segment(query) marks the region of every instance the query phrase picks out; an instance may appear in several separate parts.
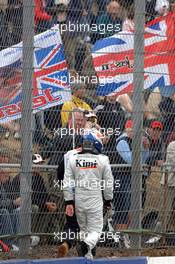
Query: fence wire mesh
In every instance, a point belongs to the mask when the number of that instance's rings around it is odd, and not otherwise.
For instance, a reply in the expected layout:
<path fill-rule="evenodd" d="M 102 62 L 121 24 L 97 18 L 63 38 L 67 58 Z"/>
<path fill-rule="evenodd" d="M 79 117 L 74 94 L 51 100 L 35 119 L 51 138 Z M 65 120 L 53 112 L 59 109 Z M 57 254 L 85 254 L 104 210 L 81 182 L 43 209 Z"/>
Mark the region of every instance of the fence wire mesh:
<path fill-rule="evenodd" d="M 134 34 L 134 0 L 119 1 L 95 0 L 60 0 L 44 1 L 34 0 L 34 18 L 35 36 L 50 29 L 54 33 L 53 26 L 58 23 L 67 66 L 60 68 L 51 58 L 53 49 L 46 51 L 47 40 L 43 38 L 43 46 L 34 48 L 35 52 L 41 49 L 38 59 L 40 63 L 34 65 L 34 72 L 44 71 L 34 78 L 34 88 L 39 90 L 38 95 L 42 95 L 43 89 L 63 89 L 66 82 L 72 82 L 72 96 L 71 101 L 62 100 L 64 104 L 54 104 L 33 114 L 32 130 L 32 153 L 41 154 L 42 160 L 32 161 L 42 163 L 31 170 L 31 177 L 31 234 L 21 233 L 19 221 L 21 200 L 20 184 L 21 166 L 21 120 L 17 114 L 21 111 L 20 107 L 22 80 L 22 57 L 16 59 L 14 54 L 10 55 L 9 61 L 4 60 L 0 65 L 0 139 L 1 143 L 0 152 L 0 252 L 0 257 L 5 258 L 10 256 L 15 257 L 19 256 L 19 240 L 26 236 L 30 237 L 30 248 L 29 257 L 50 257 L 57 256 L 58 246 L 61 242 L 60 234 L 64 234 L 66 219 L 63 193 L 58 184 L 58 177 L 63 173 L 62 163 L 66 152 L 81 145 L 81 135 L 85 129 L 91 129 L 102 134 L 104 146 L 103 153 L 109 157 L 114 178 L 114 197 L 112 203 L 112 217 L 104 217 L 104 235 L 97 244 L 97 257 L 127 255 L 134 255 L 136 249 L 133 244 L 133 237 L 139 237 L 141 242 L 139 250 L 151 255 L 161 254 L 162 247 L 169 254 L 174 254 L 175 235 L 174 210 L 174 198 L 175 128 L 175 98 L 173 62 L 174 58 L 173 33 L 174 19 L 172 15 L 175 9 L 175 1 L 150 1 L 146 0 L 146 10 L 138 15 L 145 16 L 146 25 L 152 25 L 149 30 L 157 30 L 154 34 L 167 41 L 167 49 L 162 51 L 161 47 L 157 44 L 149 49 L 145 49 L 145 56 L 155 57 L 148 67 L 141 74 L 149 78 L 149 89 L 143 89 L 143 119 L 142 147 L 138 145 L 138 149 L 141 154 L 143 166 L 139 172 L 142 178 L 139 190 L 141 205 L 138 213 L 141 219 L 141 227 L 133 229 L 131 224 L 134 213 L 133 207 L 134 203 L 134 190 L 132 186 L 132 143 L 135 136 L 132 129 L 132 121 L 135 115 L 133 102 L 140 103 L 130 89 L 133 79 L 123 67 L 133 68 L 133 47 L 130 39 Z M 23 24 L 23 0 L 0 0 L 0 19 L 1 23 L 0 40 L 0 46 L 2 57 L 16 48 L 21 48 Z M 101 45 L 110 45 L 108 36 L 113 41 L 112 35 L 121 32 L 130 47 L 118 63 L 116 57 L 117 51 L 115 47 L 105 50 L 104 46 L 100 47 L 100 53 L 105 56 L 98 61 L 99 53 L 93 50 L 95 43 L 107 37 L 107 43 Z M 105 86 L 100 95 L 97 92 L 100 81 L 99 69 L 106 71 L 107 77 L 121 76 L 119 80 L 115 80 L 110 87 Z M 67 81 L 60 84 L 60 75 L 68 69 Z M 62 52 L 55 59 L 61 64 L 64 60 Z M 40 96 L 35 103 L 35 107 L 39 107 L 43 100 Z M 69 251 L 69 257 L 77 254 L 75 247 Z M 47 100 L 53 99 L 52 94 L 47 92 Z M 158 19 L 159 24 L 150 24 L 154 19 Z M 115 92 L 121 85 L 124 92 Z M 104 59 L 109 54 L 110 60 Z M 121 80 L 120 86 L 115 85 Z M 110 239 L 106 234 L 110 233 Z M 41 62 L 43 58 L 47 61 Z"/>

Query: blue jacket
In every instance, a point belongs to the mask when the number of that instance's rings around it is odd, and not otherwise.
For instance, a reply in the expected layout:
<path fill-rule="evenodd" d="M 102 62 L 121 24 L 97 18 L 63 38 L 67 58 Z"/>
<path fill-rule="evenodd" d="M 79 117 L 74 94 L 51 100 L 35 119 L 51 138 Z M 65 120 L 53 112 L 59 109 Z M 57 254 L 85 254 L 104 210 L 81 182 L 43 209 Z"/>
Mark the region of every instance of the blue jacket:
<path fill-rule="evenodd" d="M 116 144 L 116 149 L 121 159 L 121 161 L 120 159 L 121 164 L 123 159 L 123 163 L 127 164 L 131 164 L 132 162 L 132 139 L 128 137 L 126 133 L 125 132 L 117 139 Z M 142 145 L 142 164 L 144 164 L 148 158 L 149 156 L 149 150 L 145 150 Z"/>

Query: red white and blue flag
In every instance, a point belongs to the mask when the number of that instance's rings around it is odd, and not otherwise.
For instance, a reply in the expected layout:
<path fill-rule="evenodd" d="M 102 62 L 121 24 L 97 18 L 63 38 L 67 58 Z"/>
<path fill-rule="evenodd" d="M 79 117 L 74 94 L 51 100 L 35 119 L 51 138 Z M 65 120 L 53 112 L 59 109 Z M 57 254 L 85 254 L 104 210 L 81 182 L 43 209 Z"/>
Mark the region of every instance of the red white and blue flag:
<path fill-rule="evenodd" d="M 93 64 L 99 81 L 99 85 L 97 88 L 97 95 L 103 96 L 127 93 L 132 92 L 133 88 L 134 53 L 134 32 L 121 32 L 108 38 L 102 39 L 95 43 L 92 49 Z M 175 76 L 174 72 L 175 66 L 175 29 L 174 14 L 171 13 L 164 17 L 160 17 L 148 24 L 145 28 L 144 70 L 144 89 L 150 89 L 152 90 L 157 87 L 170 87 L 175 84 Z"/>
<path fill-rule="evenodd" d="M 58 26 L 56 26 L 51 29 L 34 37 L 34 65 L 33 88 L 33 113 L 57 105 L 62 104 L 71 98 L 71 92 L 69 83 L 68 72 L 64 54 L 63 46 L 60 35 Z M 0 62 L 0 123 L 16 119 L 21 117 L 21 104 L 22 82 L 22 42 L 18 44 L 1 51 L 0 54 L 1 59 Z"/>

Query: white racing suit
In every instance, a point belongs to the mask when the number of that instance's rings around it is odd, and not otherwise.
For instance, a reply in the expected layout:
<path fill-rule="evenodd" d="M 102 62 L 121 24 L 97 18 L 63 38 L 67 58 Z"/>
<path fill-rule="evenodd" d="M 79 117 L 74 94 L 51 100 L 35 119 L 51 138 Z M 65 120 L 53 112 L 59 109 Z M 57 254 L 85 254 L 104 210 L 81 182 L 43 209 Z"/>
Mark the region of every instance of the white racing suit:
<path fill-rule="evenodd" d="M 96 245 L 100 237 L 103 227 L 103 196 L 106 201 L 112 200 L 113 196 L 113 177 L 110 166 L 108 157 L 104 155 L 100 154 L 97 155 L 89 153 L 83 153 L 81 152 L 71 156 L 66 167 L 64 178 L 64 195 L 65 201 L 71 201 L 75 199 L 75 210 L 77 218 L 78 223 L 80 227 L 80 239 L 84 241 L 89 247 L 90 252 Z"/>

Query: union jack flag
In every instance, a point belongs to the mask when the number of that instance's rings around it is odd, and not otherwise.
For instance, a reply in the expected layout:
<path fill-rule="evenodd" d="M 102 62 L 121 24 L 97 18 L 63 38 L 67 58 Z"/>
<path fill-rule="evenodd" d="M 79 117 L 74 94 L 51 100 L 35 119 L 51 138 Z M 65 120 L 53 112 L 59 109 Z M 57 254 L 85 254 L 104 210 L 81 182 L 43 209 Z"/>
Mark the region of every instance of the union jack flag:
<path fill-rule="evenodd" d="M 102 96 L 127 93 L 133 91 L 133 80 L 134 58 L 134 32 L 121 32 L 110 37 L 100 40 L 96 42 L 92 50 L 93 62 L 96 73 L 99 80 L 99 85 L 97 88 L 97 94 Z M 153 88 L 175 85 L 175 77 L 173 74 L 175 67 L 175 57 L 174 53 L 175 47 L 175 38 L 174 33 L 175 31 L 174 14 L 170 14 L 165 17 L 161 17 L 156 19 L 146 26 L 145 31 L 144 69 L 144 88 L 155 89 Z"/>
<path fill-rule="evenodd" d="M 41 48 L 36 51 L 35 52 L 35 61 L 34 82 L 34 96 L 39 95 L 37 94 L 42 94 L 43 90 L 50 88 L 52 88 L 53 93 L 66 90 L 69 86 L 68 81 L 68 74 L 67 67 L 64 55 L 64 51 L 63 46 L 62 44 L 56 44 L 45 48 Z"/>
<path fill-rule="evenodd" d="M 58 25 L 56 25 L 51 29 L 40 34 L 34 37 L 34 65 L 33 88 L 33 110 L 36 112 L 42 109 L 49 108 L 56 105 L 61 104 L 71 99 L 71 91 L 69 83 L 68 72 L 65 58 L 63 45 L 62 43 Z M 21 105 L 22 83 L 22 42 L 21 42 L 0 52 L 1 61 L 0 62 L 0 123 L 16 119 L 21 117 Z M 40 103 L 37 104 L 37 97 Z"/>

